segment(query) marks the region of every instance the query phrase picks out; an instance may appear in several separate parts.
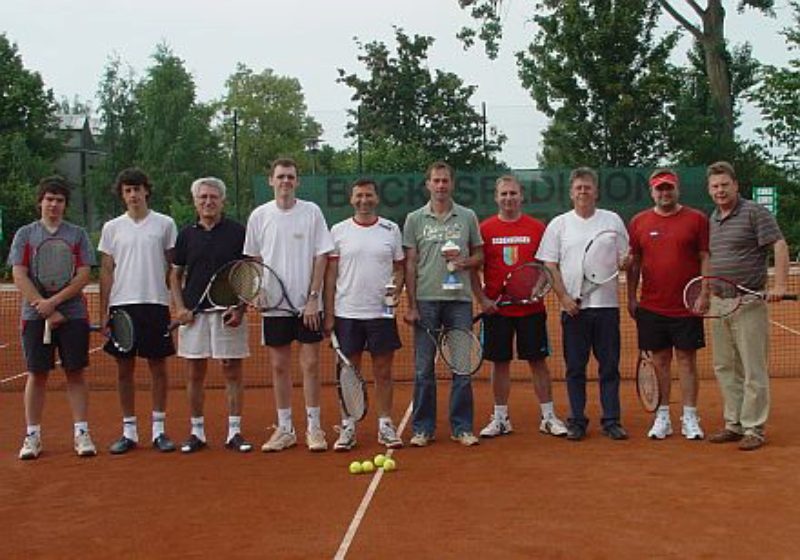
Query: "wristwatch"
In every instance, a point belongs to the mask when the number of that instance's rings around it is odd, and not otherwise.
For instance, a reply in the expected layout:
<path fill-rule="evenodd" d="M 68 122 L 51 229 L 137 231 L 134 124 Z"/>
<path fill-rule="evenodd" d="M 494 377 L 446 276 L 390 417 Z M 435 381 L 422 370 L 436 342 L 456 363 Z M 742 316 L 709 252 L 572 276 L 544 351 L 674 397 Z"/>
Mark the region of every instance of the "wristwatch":
<path fill-rule="evenodd" d="M 320 295 L 318 291 L 316 290 L 311 290 L 308 295 L 308 299 L 317 299 L 319 296 Z"/>

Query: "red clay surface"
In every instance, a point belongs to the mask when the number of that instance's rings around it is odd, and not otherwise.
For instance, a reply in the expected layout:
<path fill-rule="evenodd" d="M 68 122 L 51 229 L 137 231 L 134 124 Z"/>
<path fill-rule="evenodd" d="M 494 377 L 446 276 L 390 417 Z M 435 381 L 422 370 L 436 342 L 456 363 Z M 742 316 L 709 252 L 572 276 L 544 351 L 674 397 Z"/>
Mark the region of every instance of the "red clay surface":
<path fill-rule="evenodd" d="M 529 384 L 515 383 L 510 404 L 516 433 L 467 449 L 448 440 L 446 417 L 447 384 L 440 385 L 440 419 L 436 442 L 428 449 L 403 449 L 396 453 L 400 470 L 383 476 L 346 557 L 352 558 L 797 558 L 800 445 L 796 428 L 800 397 L 800 379 L 773 380 L 773 412 L 769 427 L 769 445 L 754 453 L 739 452 L 735 446 L 686 441 L 679 435 L 657 443 L 644 438 L 650 418 L 637 407 L 632 383 L 623 383 L 624 421 L 633 439 L 614 443 L 598 433 L 595 385 L 589 386 L 592 422 L 589 439 L 577 444 L 538 434 L 535 397 Z M 378 454 L 373 415 L 360 425 L 359 447 L 348 453 L 311 454 L 302 446 L 277 454 L 235 454 L 221 448 L 225 430 L 223 391 L 208 393 L 206 420 L 211 448 L 191 456 L 161 455 L 145 446 L 123 457 L 110 456 L 105 448 L 119 433 L 119 416 L 115 392 L 92 392 L 91 425 L 102 454 L 92 459 L 78 459 L 71 451 L 71 424 L 64 392 L 50 392 L 43 423 L 45 451 L 38 461 L 21 462 L 16 457 L 23 428 L 21 393 L 0 393 L 0 558 L 333 558 L 372 478 L 366 475 L 354 476 L 347 473 L 348 462 Z M 274 411 L 270 390 L 247 390 L 244 433 L 260 447 Z M 720 427 L 719 395 L 714 382 L 704 382 L 701 392 L 701 412 L 707 432 Z M 189 433 L 184 393 L 172 391 L 167 431 L 177 441 Z M 492 407 L 488 383 L 476 383 L 476 431 L 485 421 Z M 335 389 L 326 386 L 323 419 L 326 426 L 335 423 Z M 139 393 L 140 435 L 148 439 L 149 394 Z M 401 418 L 410 399 L 410 384 L 397 387 L 395 417 Z M 555 384 L 557 411 L 566 416 L 564 385 Z M 678 407 L 673 404 L 673 424 L 678 423 Z"/>

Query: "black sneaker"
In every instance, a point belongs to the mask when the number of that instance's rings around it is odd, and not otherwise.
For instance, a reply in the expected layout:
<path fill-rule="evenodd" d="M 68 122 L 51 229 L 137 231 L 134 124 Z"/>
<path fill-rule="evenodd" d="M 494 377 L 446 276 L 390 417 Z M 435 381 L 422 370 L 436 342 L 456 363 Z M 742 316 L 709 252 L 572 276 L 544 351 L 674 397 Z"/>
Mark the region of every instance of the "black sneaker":
<path fill-rule="evenodd" d="M 607 425 L 603 429 L 603 434 L 613 440 L 627 440 L 629 436 L 620 424 L 615 423 Z"/>
<path fill-rule="evenodd" d="M 161 452 L 173 452 L 177 449 L 175 445 L 169 438 L 165 433 L 161 433 L 153 442 L 153 448 L 154 448 Z"/>
<path fill-rule="evenodd" d="M 197 437 L 196 435 L 192 434 L 187 441 L 182 444 L 180 449 L 182 453 L 192 453 L 201 450 L 207 446 L 206 442 Z"/>
<path fill-rule="evenodd" d="M 112 454 L 123 454 L 137 447 L 137 442 L 126 437 L 122 436 L 120 439 L 112 443 L 109 448 L 109 452 Z"/>
<path fill-rule="evenodd" d="M 583 426 L 576 424 L 568 424 L 566 439 L 572 441 L 579 441 L 583 440 L 586 436 L 586 430 Z"/>
<path fill-rule="evenodd" d="M 253 449 L 253 445 L 245 440 L 240 433 L 236 433 L 225 445 L 227 449 L 243 453 L 248 453 Z"/>

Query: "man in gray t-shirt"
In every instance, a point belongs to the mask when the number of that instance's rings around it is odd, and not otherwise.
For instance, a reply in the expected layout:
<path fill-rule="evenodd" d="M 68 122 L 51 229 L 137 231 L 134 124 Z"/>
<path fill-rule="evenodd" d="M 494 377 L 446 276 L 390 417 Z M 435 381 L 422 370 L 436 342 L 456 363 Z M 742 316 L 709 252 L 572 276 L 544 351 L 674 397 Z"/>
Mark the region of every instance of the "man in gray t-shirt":
<path fill-rule="evenodd" d="M 454 176 L 452 168 L 444 162 L 435 162 L 426 171 L 426 186 L 430 194 L 430 202 L 407 216 L 403 233 L 403 244 L 406 254 L 406 288 L 409 307 L 404 321 L 414 326 L 415 370 L 413 409 L 413 436 L 410 441 L 411 446 L 423 447 L 433 440 L 436 422 L 436 383 L 434 369 L 435 343 L 424 330 L 457 327 L 470 329 L 472 325 L 472 296 L 469 271 L 481 266 L 483 258 L 482 243 L 476 214 L 471 210 L 453 202 Z M 467 446 L 478 444 L 478 440 L 473 433 L 473 398 L 470 376 L 453 374 L 450 399 L 451 438 Z"/>
<path fill-rule="evenodd" d="M 28 372 L 24 400 L 27 431 L 19 456 L 22 460 L 36 459 L 42 451 L 41 424 L 48 375 L 55 365 L 55 350 L 58 349 L 60 359 L 67 378 L 67 390 L 74 421 L 74 448 L 79 457 L 96 456 L 96 449 L 90 437 L 87 419 L 88 391 L 83 374 L 88 362 L 89 329 L 85 302 L 82 296 L 82 288 L 88 283 L 90 268 L 95 262 L 87 234 L 84 229 L 64 221 L 64 215 L 70 196 L 70 188 L 64 180 L 58 177 L 48 177 L 40 182 L 37 193 L 38 207 L 42 218 L 19 229 L 14 236 L 8 263 L 12 267 L 14 282 L 24 298 L 21 307 L 22 341 Z M 34 272 L 38 249 L 46 242 L 63 243 L 69 247 L 74 259 L 75 274 L 67 286 L 55 292 L 48 292 L 36 282 Z M 49 338 L 45 336 L 45 322 L 51 331 Z"/>

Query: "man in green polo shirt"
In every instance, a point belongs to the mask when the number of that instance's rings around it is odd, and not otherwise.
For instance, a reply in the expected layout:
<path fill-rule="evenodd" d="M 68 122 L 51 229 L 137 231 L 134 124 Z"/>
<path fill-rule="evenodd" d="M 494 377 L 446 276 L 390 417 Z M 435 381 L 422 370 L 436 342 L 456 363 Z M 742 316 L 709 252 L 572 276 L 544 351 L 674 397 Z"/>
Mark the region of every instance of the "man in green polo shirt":
<path fill-rule="evenodd" d="M 767 261 L 770 248 L 774 253 L 774 284 L 767 294 L 767 301 L 779 301 L 786 292 L 789 266 L 788 247 L 774 217 L 765 207 L 739 196 L 739 186 L 733 166 L 727 162 L 717 162 L 707 168 L 707 180 L 709 194 L 716 206 L 710 218 L 710 263 L 712 275 L 724 277 L 751 290 L 762 291 L 767 287 Z M 755 301 L 742 306 L 735 314 L 712 322 L 714 370 L 724 399 L 724 428 L 709 437 L 711 443 L 739 442 L 739 449 L 747 451 L 760 448 L 765 442 L 765 426 L 769 411 L 768 340 L 769 326 L 767 305 L 765 301 Z"/>
<path fill-rule="evenodd" d="M 470 270 L 482 265 L 483 252 L 477 217 L 473 211 L 455 203 L 452 197 L 454 189 L 454 173 L 452 168 L 444 162 L 434 162 L 426 172 L 426 186 L 430 194 L 430 201 L 421 208 L 407 215 L 403 232 L 403 244 L 406 254 L 406 288 L 409 306 L 404 320 L 414 326 L 415 372 L 413 410 L 413 436 L 410 441 L 411 446 L 424 447 L 434 439 L 436 420 L 436 382 L 434 368 L 436 345 L 424 328 L 434 329 L 458 327 L 470 329 L 472 324 L 472 300 L 470 278 Z M 478 440 L 473 433 L 473 396 L 470 376 L 453 374 L 450 397 L 450 422 L 452 439 L 466 446 L 476 445 Z"/>

